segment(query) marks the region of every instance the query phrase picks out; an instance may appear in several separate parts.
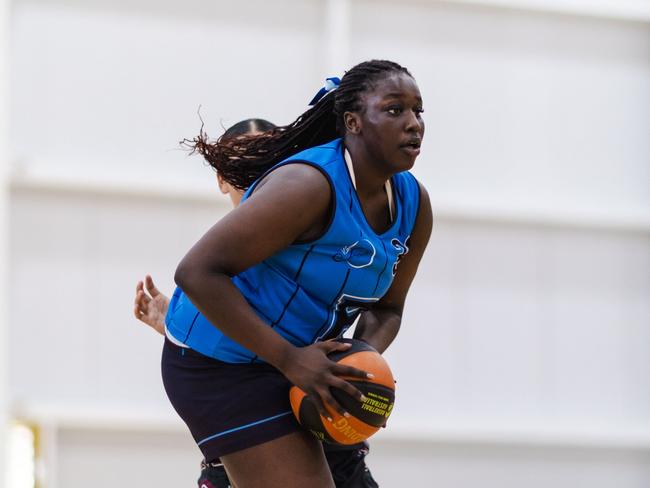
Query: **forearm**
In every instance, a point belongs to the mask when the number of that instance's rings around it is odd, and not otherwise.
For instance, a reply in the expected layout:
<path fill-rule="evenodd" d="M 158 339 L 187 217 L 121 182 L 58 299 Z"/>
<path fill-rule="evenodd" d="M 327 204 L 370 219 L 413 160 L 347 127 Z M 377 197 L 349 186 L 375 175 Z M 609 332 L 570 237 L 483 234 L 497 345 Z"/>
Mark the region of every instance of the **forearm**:
<path fill-rule="evenodd" d="M 378 352 L 382 353 L 388 348 L 395 338 L 399 330 L 401 323 L 401 314 L 392 310 L 378 309 L 364 312 L 361 316 L 355 330 L 354 338 L 366 342 L 376 349 Z"/>
<path fill-rule="evenodd" d="M 177 277 L 177 282 L 192 302 L 207 319 L 212 324 L 227 336 L 282 371 L 284 361 L 294 346 L 276 332 L 259 318 L 229 277 L 224 274 L 212 272 L 202 272 L 193 276 Z"/>

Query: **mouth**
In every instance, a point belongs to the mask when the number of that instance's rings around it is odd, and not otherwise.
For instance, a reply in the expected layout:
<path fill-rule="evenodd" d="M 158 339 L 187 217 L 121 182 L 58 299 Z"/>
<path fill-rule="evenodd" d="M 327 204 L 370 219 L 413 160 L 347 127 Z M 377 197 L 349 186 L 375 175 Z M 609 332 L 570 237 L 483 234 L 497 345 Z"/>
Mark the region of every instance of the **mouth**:
<path fill-rule="evenodd" d="M 421 140 L 419 139 L 412 139 L 405 143 L 400 145 L 400 149 L 401 149 L 407 153 L 412 156 L 416 156 L 420 154 Z"/>

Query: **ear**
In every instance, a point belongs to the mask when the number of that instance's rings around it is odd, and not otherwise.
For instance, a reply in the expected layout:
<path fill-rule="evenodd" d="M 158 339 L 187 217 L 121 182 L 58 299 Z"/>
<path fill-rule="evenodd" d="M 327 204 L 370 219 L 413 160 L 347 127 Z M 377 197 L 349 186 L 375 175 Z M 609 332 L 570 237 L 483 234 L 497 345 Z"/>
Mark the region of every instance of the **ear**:
<path fill-rule="evenodd" d="M 359 114 L 355 112 L 345 112 L 343 115 L 343 120 L 345 125 L 346 131 L 351 134 L 359 134 L 361 130 L 362 125 L 361 118 Z"/>

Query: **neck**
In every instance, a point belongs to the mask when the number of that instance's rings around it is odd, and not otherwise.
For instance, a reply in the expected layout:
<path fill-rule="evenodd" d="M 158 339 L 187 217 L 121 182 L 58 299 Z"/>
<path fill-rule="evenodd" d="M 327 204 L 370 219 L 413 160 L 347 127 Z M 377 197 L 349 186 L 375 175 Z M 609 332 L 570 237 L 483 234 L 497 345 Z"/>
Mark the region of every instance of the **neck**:
<path fill-rule="evenodd" d="M 349 140 L 345 139 L 344 144 L 350 154 L 356 178 L 356 190 L 358 195 L 370 196 L 383 191 L 386 183 L 392 175 L 391 173 L 381 169 L 383 165 L 372 156 L 365 145 L 354 139 Z"/>

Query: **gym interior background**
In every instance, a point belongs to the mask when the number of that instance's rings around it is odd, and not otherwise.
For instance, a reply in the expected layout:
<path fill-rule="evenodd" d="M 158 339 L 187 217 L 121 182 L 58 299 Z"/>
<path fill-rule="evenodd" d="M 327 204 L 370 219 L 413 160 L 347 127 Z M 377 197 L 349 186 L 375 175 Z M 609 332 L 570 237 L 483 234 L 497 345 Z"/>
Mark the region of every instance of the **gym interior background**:
<path fill-rule="evenodd" d="M 201 456 L 166 399 L 158 370 L 162 338 L 132 318 L 134 284 L 148 272 L 169 295 L 176 263 L 202 232 L 230 208 L 207 166 L 179 150 L 178 141 L 199 131 L 198 108 L 210 135 L 247 116 L 286 124 L 301 112 L 325 79 L 366 58 L 392 58 L 411 69 L 425 99 L 427 135 L 414 172 L 430 190 L 435 220 L 432 238 L 409 299 L 401 333 L 386 355 L 398 379 L 396 407 L 388 428 L 371 440 L 370 466 L 383 487 L 506 488 L 644 488 L 650 486 L 650 4 L 649 0 L 273 0 L 224 1 L 220 0 L 1 0 L 0 5 L 0 421 L 0 482 L 9 488 L 193 486 Z"/>

